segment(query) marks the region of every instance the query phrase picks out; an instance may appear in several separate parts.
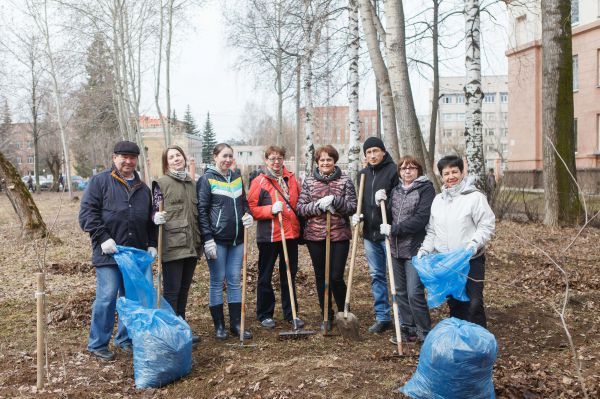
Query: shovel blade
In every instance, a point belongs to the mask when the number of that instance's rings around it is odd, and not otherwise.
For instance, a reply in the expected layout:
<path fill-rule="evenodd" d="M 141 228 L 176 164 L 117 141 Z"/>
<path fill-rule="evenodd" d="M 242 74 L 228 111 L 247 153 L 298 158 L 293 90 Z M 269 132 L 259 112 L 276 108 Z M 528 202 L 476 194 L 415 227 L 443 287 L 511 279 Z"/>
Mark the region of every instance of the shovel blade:
<path fill-rule="evenodd" d="M 349 312 L 347 313 L 347 317 L 348 318 L 344 317 L 344 312 L 338 312 L 336 315 L 336 324 L 341 335 L 347 339 L 356 340 L 356 341 L 360 340 L 359 329 L 359 323 L 357 317 L 353 313 Z"/>

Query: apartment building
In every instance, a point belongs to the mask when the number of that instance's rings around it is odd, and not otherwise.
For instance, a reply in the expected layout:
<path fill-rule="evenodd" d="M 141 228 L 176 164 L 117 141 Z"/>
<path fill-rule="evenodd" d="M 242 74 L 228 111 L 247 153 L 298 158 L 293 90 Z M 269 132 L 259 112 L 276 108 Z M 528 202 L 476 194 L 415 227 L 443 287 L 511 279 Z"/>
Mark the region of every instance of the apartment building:
<path fill-rule="evenodd" d="M 529 2 L 527 7 L 509 3 L 509 32 L 510 48 L 506 54 L 508 58 L 508 91 L 512 94 L 509 106 L 509 146 L 508 167 L 511 172 L 534 175 L 538 176 L 533 184 L 538 187 L 541 182 L 542 156 L 542 61 L 540 1 Z M 572 0 L 572 48 L 574 115 L 573 127 L 576 135 L 576 163 L 581 184 L 587 174 L 590 185 L 584 182 L 593 191 L 600 189 L 600 126 L 600 0 Z"/>
<path fill-rule="evenodd" d="M 484 95 L 482 106 L 482 113 L 484 152 L 486 168 L 493 168 L 498 174 L 505 169 L 508 152 L 508 110 L 509 98 L 507 82 L 507 76 L 482 76 L 482 88 Z M 450 153 L 454 153 L 465 156 L 465 111 L 466 111 L 464 90 L 465 78 L 461 77 L 440 77 L 440 96 L 438 116 L 435 159 Z M 430 89 L 430 100 L 433 92 Z"/>

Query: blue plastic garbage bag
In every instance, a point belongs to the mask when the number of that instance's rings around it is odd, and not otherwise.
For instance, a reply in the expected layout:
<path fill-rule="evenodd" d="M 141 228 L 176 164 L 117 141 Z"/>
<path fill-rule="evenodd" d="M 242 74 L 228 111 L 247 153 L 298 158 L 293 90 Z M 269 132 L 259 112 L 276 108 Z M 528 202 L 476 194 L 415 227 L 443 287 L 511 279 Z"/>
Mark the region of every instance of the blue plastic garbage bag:
<path fill-rule="evenodd" d="M 455 318 L 450 318 L 442 321 L 428 334 L 421 349 L 418 366 L 414 375 L 400 390 L 403 394 L 416 399 L 486 399 L 495 398 L 492 374 L 497 352 L 497 345 L 494 335 L 479 325 Z"/>
<path fill-rule="evenodd" d="M 466 291 L 466 281 L 470 268 L 469 261 L 474 252 L 463 249 L 443 253 L 438 253 L 424 256 L 420 259 L 413 257 L 412 262 L 418 273 L 421 280 L 427 291 L 427 300 L 429 308 L 433 309 L 444 303 L 449 296 L 460 301 L 470 301 Z"/>
<path fill-rule="evenodd" d="M 153 284 L 152 270 L 151 266 L 154 258 L 146 251 L 131 247 L 121 246 L 117 246 L 118 252 L 113 255 L 123 276 L 126 298 L 136 301 L 143 307 L 152 308 L 156 307 L 156 291 Z M 172 310 L 167 301 L 161 297 L 160 307 Z"/>
<path fill-rule="evenodd" d="M 117 300 L 117 309 L 120 317 L 126 326 L 133 345 L 134 376 L 136 389 L 161 387 L 186 375 L 191 371 L 192 363 L 192 333 L 188 324 L 181 318 L 175 315 L 171 309 L 151 309 L 141 306 L 138 302 L 121 297 Z"/>

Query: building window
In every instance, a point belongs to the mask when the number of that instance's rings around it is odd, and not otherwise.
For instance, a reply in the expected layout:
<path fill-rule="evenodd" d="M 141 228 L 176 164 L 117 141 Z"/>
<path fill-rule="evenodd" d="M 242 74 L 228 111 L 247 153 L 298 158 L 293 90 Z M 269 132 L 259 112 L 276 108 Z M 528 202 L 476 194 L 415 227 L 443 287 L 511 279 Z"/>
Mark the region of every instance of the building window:
<path fill-rule="evenodd" d="M 578 55 L 573 55 L 572 59 L 573 75 L 573 91 L 578 91 Z"/>
<path fill-rule="evenodd" d="M 456 98 L 456 103 L 463 104 L 465 103 L 465 98 L 464 94 L 460 94 L 455 96 Z"/>
<path fill-rule="evenodd" d="M 503 128 L 502 127 L 501 132 L 502 137 L 507 137 L 508 133 L 508 129 L 507 128 Z"/>
<path fill-rule="evenodd" d="M 571 0 L 571 21 L 573 25 L 578 24 L 579 22 L 579 0 Z"/>
<path fill-rule="evenodd" d="M 484 103 L 494 103 L 495 101 L 495 99 L 496 93 L 486 93 L 484 97 Z"/>
<path fill-rule="evenodd" d="M 508 114 L 507 112 L 503 112 L 502 111 L 501 116 L 502 121 L 507 121 L 508 119 Z"/>
<path fill-rule="evenodd" d="M 444 95 L 442 99 L 443 101 L 443 103 L 448 104 L 452 103 L 452 96 L 448 95 Z"/>
<path fill-rule="evenodd" d="M 17 164 L 21 164 L 21 157 L 17 156 L 19 157 L 16 157 L 16 160 Z"/>
<path fill-rule="evenodd" d="M 490 152 L 493 151 L 494 151 L 494 146 L 492 145 L 486 145 L 486 151 Z"/>
<path fill-rule="evenodd" d="M 464 121 L 465 119 L 465 114 L 463 113 L 457 113 L 456 116 L 457 121 Z"/>
<path fill-rule="evenodd" d="M 32 141 L 28 141 L 28 145 L 27 143 L 28 148 L 33 148 L 33 143 Z"/>
<path fill-rule="evenodd" d="M 506 92 L 501 92 L 500 95 L 500 102 L 503 103 L 508 103 L 508 93 Z"/>
<path fill-rule="evenodd" d="M 21 142 L 16 142 L 15 145 L 17 149 L 20 149 L 21 147 Z"/>
<path fill-rule="evenodd" d="M 494 129 L 486 129 L 486 135 L 489 136 L 494 136 L 495 132 L 494 134 Z"/>
<path fill-rule="evenodd" d="M 29 156 L 28 159 L 28 164 L 33 164 L 34 162 L 34 158 L 33 156 Z"/>
<path fill-rule="evenodd" d="M 452 135 L 452 130 L 450 129 L 445 129 L 444 132 L 444 137 L 451 137 Z"/>
<path fill-rule="evenodd" d="M 484 113 L 485 120 L 491 121 L 495 121 L 495 114 L 492 112 L 486 112 L 488 113 Z"/>
<path fill-rule="evenodd" d="M 443 116 L 443 120 L 446 121 L 454 121 L 455 119 L 455 114 L 451 113 L 444 113 Z"/>

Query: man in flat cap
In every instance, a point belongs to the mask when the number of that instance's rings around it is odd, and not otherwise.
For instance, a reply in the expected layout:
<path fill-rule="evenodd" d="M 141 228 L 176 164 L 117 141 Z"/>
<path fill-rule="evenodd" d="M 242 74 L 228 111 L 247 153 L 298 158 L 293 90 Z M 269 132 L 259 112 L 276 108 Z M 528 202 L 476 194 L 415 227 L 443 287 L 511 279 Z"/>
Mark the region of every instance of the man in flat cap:
<path fill-rule="evenodd" d="M 380 234 L 380 227 L 382 219 L 379 201 L 387 199 L 391 191 L 399 182 L 396 164 L 386 149 L 382 140 L 376 137 L 368 137 L 362 146 L 367 165 L 360 173 L 365 175 L 364 191 L 362 209 L 363 215 L 354 214 L 352 218 L 352 225 L 356 226 L 360 221 L 364 221 L 363 232 L 365 253 L 369 268 L 369 273 L 371 277 L 371 285 L 374 302 L 375 323 L 367 330 L 372 333 L 381 333 L 393 327 L 391 317 L 386 270 L 385 236 Z M 391 215 L 388 210 L 388 220 L 391 220 Z"/>
<path fill-rule="evenodd" d="M 90 234 L 92 247 L 92 263 L 95 268 L 96 278 L 96 296 L 92 308 L 92 315 L 87 350 L 101 360 L 108 361 L 114 359 L 114 353 L 108 349 L 114 326 L 117 296 L 124 295 L 123 278 L 112 255 L 117 252 L 117 245 L 129 246 L 145 250 L 156 256 L 156 228 L 151 219 L 152 197 L 150 189 L 140 178 L 136 170 L 140 150 L 136 143 L 128 141 L 120 141 L 114 145 L 112 168 L 96 175 L 91 178 L 82 198 L 79 216 L 79 222 L 82 229 Z M 114 339 L 115 346 L 126 352 L 132 352 L 131 341 L 123 324 L 119 321 L 116 335 Z"/>

